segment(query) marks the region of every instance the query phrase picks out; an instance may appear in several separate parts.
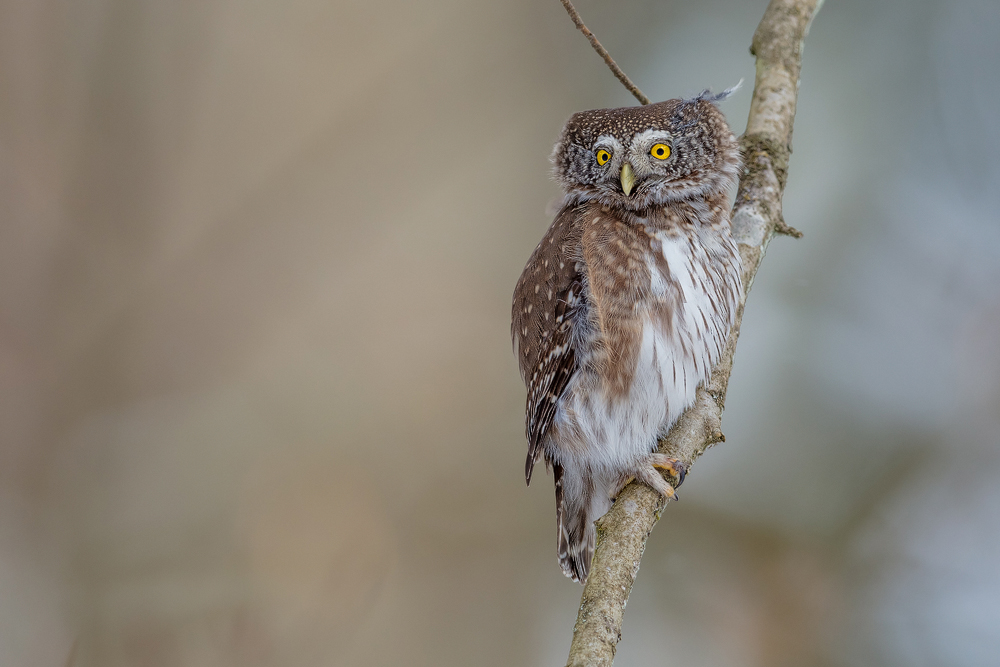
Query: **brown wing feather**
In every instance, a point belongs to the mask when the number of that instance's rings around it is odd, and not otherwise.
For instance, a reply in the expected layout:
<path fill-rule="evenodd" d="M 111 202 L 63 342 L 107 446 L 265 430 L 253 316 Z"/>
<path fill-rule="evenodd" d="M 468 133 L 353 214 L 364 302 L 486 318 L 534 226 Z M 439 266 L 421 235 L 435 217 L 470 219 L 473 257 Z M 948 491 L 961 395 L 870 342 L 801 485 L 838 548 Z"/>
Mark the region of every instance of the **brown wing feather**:
<path fill-rule="evenodd" d="M 548 339 L 548 353 L 542 360 L 529 385 L 526 409 L 526 433 L 529 445 L 525 468 L 526 482 L 529 483 L 533 466 L 541 451 L 542 442 L 555 415 L 558 403 L 577 368 L 576 355 L 572 345 L 572 328 L 581 299 L 582 281 L 576 280 L 559 297 L 555 311 L 556 330 Z"/>
<path fill-rule="evenodd" d="M 525 469 L 526 480 L 529 484 L 533 467 L 541 453 L 543 441 L 557 409 L 558 400 L 564 392 L 577 368 L 577 360 L 573 345 L 573 329 L 583 303 L 583 278 L 578 270 L 579 232 L 575 207 L 565 207 L 557 216 L 529 260 L 515 289 L 512 316 L 512 336 L 517 353 L 522 377 L 528 387 L 526 413 L 526 432 L 528 447 Z"/>

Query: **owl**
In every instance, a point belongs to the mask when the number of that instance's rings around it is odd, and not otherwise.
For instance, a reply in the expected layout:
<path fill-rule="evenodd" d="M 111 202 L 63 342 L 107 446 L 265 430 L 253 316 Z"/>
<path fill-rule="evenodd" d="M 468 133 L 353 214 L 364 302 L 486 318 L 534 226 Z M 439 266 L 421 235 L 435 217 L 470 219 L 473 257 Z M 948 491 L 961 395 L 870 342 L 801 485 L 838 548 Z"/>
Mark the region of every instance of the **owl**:
<path fill-rule="evenodd" d="M 742 164 L 737 141 L 716 104 L 726 94 L 671 100 L 645 106 L 585 111 L 572 115 L 552 153 L 555 177 L 565 191 L 560 211 L 529 259 L 513 294 L 512 339 L 527 392 L 526 429 L 528 444 L 525 475 L 529 485 L 535 463 L 542 457 L 554 475 L 558 531 L 558 559 L 564 574 L 581 583 L 586 580 L 595 544 L 595 521 L 607 511 L 623 485 L 636 478 L 670 499 L 677 495 L 660 470 L 682 482 L 686 471 L 683 463 L 656 452 L 658 440 L 695 400 L 696 388 L 707 380 L 722 351 L 734 322 L 741 288 L 741 260 L 731 233 L 730 203 Z"/>

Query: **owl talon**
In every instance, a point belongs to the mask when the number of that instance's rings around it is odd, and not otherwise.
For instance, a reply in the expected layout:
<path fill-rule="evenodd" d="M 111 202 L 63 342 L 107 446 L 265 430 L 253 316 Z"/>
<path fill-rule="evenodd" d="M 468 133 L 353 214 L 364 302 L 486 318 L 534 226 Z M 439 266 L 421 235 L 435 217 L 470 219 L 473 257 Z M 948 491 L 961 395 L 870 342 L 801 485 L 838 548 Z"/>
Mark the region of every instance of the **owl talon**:
<path fill-rule="evenodd" d="M 651 487 L 661 495 L 670 500 L 677 500 L 677 494 L 673 486 L 667 482 L 651 461 L 650 464 L 636 472 L 635 478 L 640 481 Z"/>
<path fill-rule="evenodd" d="M 650 457 L 650 462 L 653 467 L 665 471 L 677 480 L 676 486 L 679 487 L 685 480 L 688 468 L 688 464 L 681 460 L 658 453 L 653 453 Z"/>

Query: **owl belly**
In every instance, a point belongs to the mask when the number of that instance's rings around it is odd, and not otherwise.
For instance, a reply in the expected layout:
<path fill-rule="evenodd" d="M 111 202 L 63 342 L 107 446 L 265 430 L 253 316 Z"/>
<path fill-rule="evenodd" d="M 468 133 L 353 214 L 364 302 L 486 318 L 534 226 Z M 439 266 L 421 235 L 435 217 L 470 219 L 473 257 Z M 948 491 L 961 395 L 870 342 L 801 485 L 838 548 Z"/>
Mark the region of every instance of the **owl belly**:
<path fill-rule="evenodd" d="M 657 441 L 694 401 L 697 387 L 707 379 L 714 364 L 718 361 L 735 314 L 739 280 L 739 262 L 735 245 L 726 237 L 718 248 L 709 248 L 686 237 L 659 237 L 658 255 L 650 258 L 650 284 L 636 291 L 645 296 L 635 309 L 641 333 L 628 392 L 619 393 L 601 372 L 601 363 L 584 363 L 564 395 L 554 419 L 549 455 L 564 465 L 580 465 L 607 479 L 633 471 L 657 447 Z M 732 258 L 736 261 L 712 261 L 721 249 L 723 260 Z"/>
<path fill-rule="evenodd" d="M 627 394 L 623 396 L 612 391 L 596 371 L 588 371 L 580 374 L 567 393 L 556 416 L 552 436 L 553 443 L 559 451 L 556 459 L 565 465 L 582 464 L 596 473 L 604 472 L 613 476 L 633 469 L 655 450 L 658 439 L 694 401 L 697 386 L 706 379 L 710 366 L 707 349 L 695 351 L 699 359 L 683 354 L 673 338 L 650 318 L 645 322 L 633 380 Z"/>

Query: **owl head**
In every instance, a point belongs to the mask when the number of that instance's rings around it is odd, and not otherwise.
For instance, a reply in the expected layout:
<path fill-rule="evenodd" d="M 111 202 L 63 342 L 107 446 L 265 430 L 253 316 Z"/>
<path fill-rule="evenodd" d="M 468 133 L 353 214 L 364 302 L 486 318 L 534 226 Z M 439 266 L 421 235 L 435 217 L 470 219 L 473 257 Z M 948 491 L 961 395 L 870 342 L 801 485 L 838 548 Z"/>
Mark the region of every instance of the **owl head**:
<path fill-rule="evenodd" d="M 567 122 L 552 154 L 555 176 L 565 189 L 569 201 L 581 202 L 595 200 L 603 204 L 638 212 L 658 205 L 704 197 L 726 191 L 738 180 L 740 165 L 738 143 L 716 103 L 722 96 L 709 97 L 707 93 L 690 100 L 674 99 L 644 106 L 593 110 L 576 113 Z"/>

